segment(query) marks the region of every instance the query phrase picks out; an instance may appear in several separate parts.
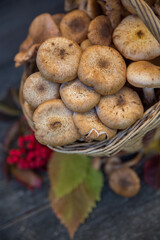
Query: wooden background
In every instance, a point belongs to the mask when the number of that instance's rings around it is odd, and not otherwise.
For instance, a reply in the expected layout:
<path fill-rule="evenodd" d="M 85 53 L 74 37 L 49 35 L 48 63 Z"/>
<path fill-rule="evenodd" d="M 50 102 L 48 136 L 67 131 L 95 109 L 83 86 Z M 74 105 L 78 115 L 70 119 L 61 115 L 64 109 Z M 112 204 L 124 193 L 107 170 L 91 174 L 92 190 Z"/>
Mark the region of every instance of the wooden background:
<path fill-rule="evenodd" d="M 160 191 L 156 192 L 148 186 L 142 181 L 142 187 L 140 193 L 135 197 L 131 199 L 126 199 L 116 195 L 110 191 L 106 180 L 102 195 L 102 199 L 85 223 L 80 227 L 75 236 L 75 240 L 160 240 Z M 44 177 L 44 183 L 42 189 L 31 192 L 27 190 L 14 180 L 7 184 L 1 166 L 0 177 L 0 240 L 69 240 L 67 232 L 50 208 L 48 200 L 48 192 L 49 186 L 47 174 Z M 8 88 L 19 85 L 23 68 L 15 69 L 13 60 L 14 56 L 18 50 L 19 45 L 23 40 L 27 33 L 27 29 L 32 19 L 37 15 L 44 12 L 54 13 L 63 12 L 63 0 L 12 0 L 0 0 L 0 97 L 3 97 Z M 1 142 L 9 125 L 8 123 L 0 123 L 0 140 Z M 1 163 L 3 158 L 1 149 L 0 157 Z"/>

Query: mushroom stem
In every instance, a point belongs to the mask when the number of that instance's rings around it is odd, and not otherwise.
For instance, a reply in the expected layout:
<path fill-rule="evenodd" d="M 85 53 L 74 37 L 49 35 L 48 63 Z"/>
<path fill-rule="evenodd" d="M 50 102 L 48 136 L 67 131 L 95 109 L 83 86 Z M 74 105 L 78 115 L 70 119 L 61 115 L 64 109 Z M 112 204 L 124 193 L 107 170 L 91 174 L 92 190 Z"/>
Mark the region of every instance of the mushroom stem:
<path fill-rule="evenodd" d="M 154 88 L 143 88 L 143 90 L 144 96 L 148 103 L 152 103 L 155 98 L 155 95 Z"/>

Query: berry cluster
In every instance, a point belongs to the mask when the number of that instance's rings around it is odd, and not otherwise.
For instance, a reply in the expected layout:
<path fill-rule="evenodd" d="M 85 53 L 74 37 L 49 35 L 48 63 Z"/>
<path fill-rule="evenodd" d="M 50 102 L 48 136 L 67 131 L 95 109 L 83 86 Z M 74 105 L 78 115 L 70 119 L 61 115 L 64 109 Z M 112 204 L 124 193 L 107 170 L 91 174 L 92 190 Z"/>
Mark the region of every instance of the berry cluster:
<path fill-rule="evenodd" d="M 18 149 L 12 149 L 9 151 L 9 155 L 7 158 L 7 163 L 9 163 L 11 165 L 17 165 L 18 168 L 23 169 L 37 169 L 46 166 L 46 164 L 48 161 L 50 157 L 52 152 L 49 148 L 38 143 L 34 136 L 34 134 L 30 134 L 32 135 L 20 136 L 18 139 Z"/>

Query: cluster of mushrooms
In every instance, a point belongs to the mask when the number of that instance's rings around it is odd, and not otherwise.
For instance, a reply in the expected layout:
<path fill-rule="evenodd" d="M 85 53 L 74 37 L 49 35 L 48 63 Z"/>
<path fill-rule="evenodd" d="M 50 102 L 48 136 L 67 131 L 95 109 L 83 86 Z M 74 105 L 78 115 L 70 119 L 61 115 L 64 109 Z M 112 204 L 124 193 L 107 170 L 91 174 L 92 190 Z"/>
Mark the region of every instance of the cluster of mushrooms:
<path fill-rule="evenodd" d="M 160 67 L 153 63 L 153 60 L 160 56 L 160 45 L 152 35 L 139 17 L 135 15 L 123 1 L 119 4 L 126 16 L 121 17 L 117 23 L 112 19 L 114 15 L 105 15 L 103 3 L 98 3 L 95 1 L 88 1 L 89 3 L 94 2 L 100 6 L 91 8 L 92 12 L 88 12 L 84 9 L 73 10 L 66 14 L 56 14 L 52 16 L 48 13 L 40 15 L 34 19 L 29 29 L 29 33 L 27 38 L 20 47 L 20 52 L 15 56 L 16 66 L 19 66 L 28 61 L 32 61 L 36 58 L 37 71 L 30 75 L 26 80 L 23 88 L 24 110 L 33 122 L 35 130 L 35 135 L 38 141 L 44 145 L 57 146 L 62 146 L 73 143 L 78 140 L 86 142 L 108 140 L 112 138 L 116 135 L 118 130 L 122 130 L 127 128 L 143 117 L 144 109 L 141 96 L 139 96 L 139 88 L 143 89 L 144 97 L 149 104 L 155 99 L 154 88 L 160 88 Z"/>

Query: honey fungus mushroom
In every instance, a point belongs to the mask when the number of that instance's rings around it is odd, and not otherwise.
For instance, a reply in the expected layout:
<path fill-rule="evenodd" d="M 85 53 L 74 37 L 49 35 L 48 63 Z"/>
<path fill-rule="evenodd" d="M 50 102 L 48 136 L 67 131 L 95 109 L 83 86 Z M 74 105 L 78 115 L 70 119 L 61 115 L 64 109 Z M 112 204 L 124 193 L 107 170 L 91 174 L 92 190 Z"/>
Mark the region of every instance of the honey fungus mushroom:
<path fill-rule="evenodd" d="M 79 43 L 86 39 L 88 30 L 89 22 L 90 24 L 90 19 L 88 15 L 83 11 L 79 10 L 75 10 L 71 12 L 70 12 L 65 15 L 60 23 L 60 28 L 62 35 L 63 36 L 76 42 Z"/>
<path fill-rule="evenodd" d="M 79 66 L 78 72 L 78 76 L 81 82 L 88 86 L 92 87 L 96 90 L 95 91 L 102 95 L 108 95 L 113 94 L 120 90 L 122 88 L 126 81 L 126 65 L 124 60 L 120 54 L 114 49 L 106 46 L 94 45 L 89 47 L 82 53 L 82 55 Z"/>
<path fill-rule="evenodd" d="M 36 108 L 37 107 L 42 103 L 48 100 L 53 99 L 59 98 L 59 85 L 60 84 L 47 81 L 40 73 L 41 72 L 38 72 L 34 73 L 27 78 L 24 84 L 23 91 L 23 96 L 27 103 L 29 103 L 32 108 Z"/>
<path fill-rule="evenodd" d="M 101 15 L 92 20 L 89 26 L 88 31 L 88 38 L 92 44 L 103 45 L 109 46 L 111 42 L 112 38 L 112 31 L 113 31 L 110 20 L 109 19 L 107 16 Z"/>
<path fill-rule="evenodd" d="M 80 136 L 75 126 L 73 121 L 72 112 L 68 109 L 65 106 L 62 101 L 63 100 L 57 99 L 53 99 L 55 100 L 50 100 L 40 105 L 39 106 L 35 111 L 33 115 L 33 119 L 35 128 L 35 136 L 36 138 L 41 144 L 53 146 L 61 146 L 69 144 L 74 142 L 80 138 Z"/>
<path fill-rule="evenodd" d="M 56 38 L 51 38 L 44 42 L 40 47 L 37 54 L 37 60 L 36 58 L 38 68 L 41 73 L 47 80 L 59 83 L 70 81 L 76 78 L 77 74 L 78 67 L 82 51 L 80 47 L 77 43 L 63 37 L 54 37 Z"/>
<path fill-rule="evenodd" d="M 94 91 L 95 90 L 86 86 L 77 79 L 76 80 L 65 83 L 61 85 L 60 90 L 60 95 L 64 103 L 68 108 L 74 112 L 86 112 L 90 110 L 97 105 L 100 99 L 100 95 Z"/>
<path fill-rule="evenodd" d="M 139 88 L 143 88 L 144 95 L 146 99 L 148 102 L 152 102 L 155 98 L 154 88 L 160 88 L 160 66 L 157 66 L 147 61 L 138 61 L 140 62 L 135 62 L 130 64 L 127 69 L 127 79 L 130 84 L 134 86 Z"/>
<path fill-rule="evenodd" d="M 116 135 L 117 131 L 109 128 L 107 127 L 99 120 L 97 115 L 95 109 L 93 109 L 86 113 L 74 113 L 73 118 L 75 124 L 82 138 L 83 138 L 87 141 L 92 141 L 94 140 L 101 141 L 107 138 L 107 140 L 111 139 L 112 138 Z"/>
<path fill-rule="evenodd" d="M 89 39 L 85 39 L 80 45 L 83 52 L 86 48 L 87 48 L 92 45 L 92 44 Z"/>
<path fill-rule="evenodd" d="M 109 184 L 111 188 L 113 191 L 121 196 L 126 197 L 132 197 L 136 195 L 139 192 L 140 188 L 140 180 L 136 172 L 129 168 L 125 167 L 121 167 L 117 169 L 111 172 L 111 173 L 109 176 Z"/>
<path fill-rule="evenodd" d="M 113 95 L 105 96 L 102 97 L 97 107 L 96 106 L 98 116 L 99 118 L 102 122 L 104 124 L 110 128 L 115 129 L 125 129 L 132 125 L 134 123 L 143 116 L 144 110 L 142 103 L 137 93 L 131 89 L 124 86 L 121 90 Z"/>
<path fill-rule="evenodd" d="M 114 44 L 116 47 L 121 53 L 125 58 L 135 61 L 146 60 L 150 60 L 155 58 L 159 56 L 160 54 L 160 45 L 158 42 L 149 31 L 142 21 L 138 16 L 133 15 L 129 15 L 121 21 L 121 22 L 114 31 L 113 34 L 113 40 Z"/>

